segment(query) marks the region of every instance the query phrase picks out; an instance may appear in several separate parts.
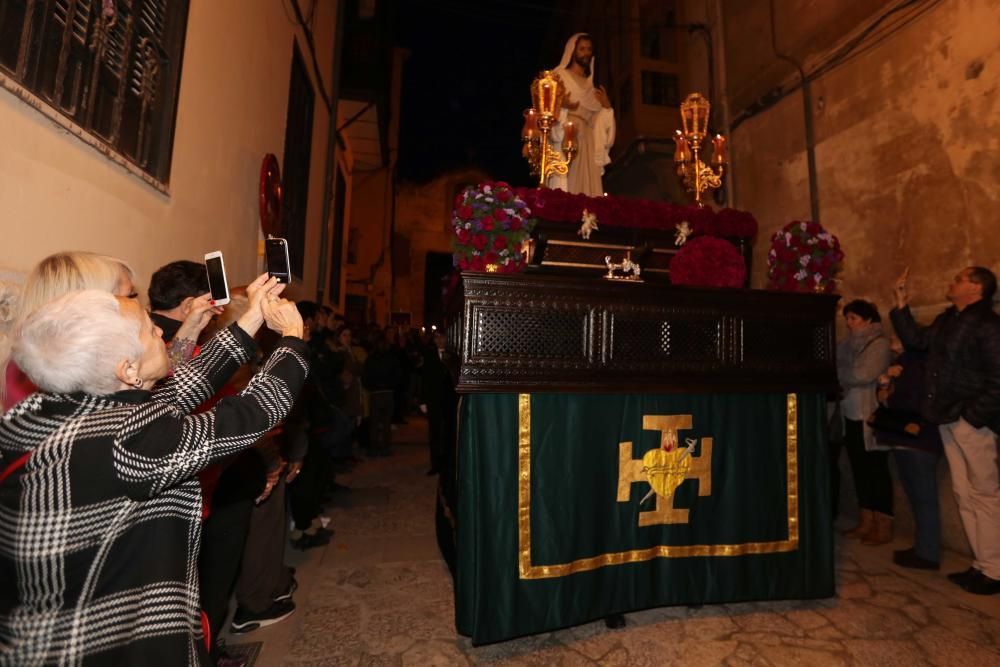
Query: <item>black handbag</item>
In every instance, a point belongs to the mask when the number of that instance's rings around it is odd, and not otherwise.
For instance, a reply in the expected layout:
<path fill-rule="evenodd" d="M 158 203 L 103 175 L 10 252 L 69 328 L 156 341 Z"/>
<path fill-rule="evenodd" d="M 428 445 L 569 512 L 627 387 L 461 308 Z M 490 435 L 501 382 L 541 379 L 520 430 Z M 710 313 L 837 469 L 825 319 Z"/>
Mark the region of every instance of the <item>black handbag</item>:
<path fill-rule="evenodd" d="M 877 409 L 871 414 L 867 420 L 868 425 L 873 429 L 905 437 L 916 439 L 921 434 L 922 422 L 920 415 L 914 412 L 893 409 L 880 404 Z"/>

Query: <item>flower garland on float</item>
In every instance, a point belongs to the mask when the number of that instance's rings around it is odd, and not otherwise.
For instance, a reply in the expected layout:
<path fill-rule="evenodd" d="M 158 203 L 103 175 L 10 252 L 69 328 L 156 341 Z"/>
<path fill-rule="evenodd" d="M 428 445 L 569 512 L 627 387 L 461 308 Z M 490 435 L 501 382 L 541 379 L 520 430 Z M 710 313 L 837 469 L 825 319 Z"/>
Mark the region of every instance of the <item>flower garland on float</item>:
<path fill-rule="evenodd" d="M 836 275 L 841 268 L 844 256 L 838 238 L 824 229 L 821 224 L 811 221 L 791 221 L 773 235 L 768 256 L 768 288 L 777 290 L 801 292 L 833 292 L 836 287 Z"/>
<path fill-rule="evenodd" d="M 453 235 L 452 244 L 454 265 L 462 270 L 512 273 L 524 270 L 525 260 L 522 248 L 536 222 L 531 216 L 532 212 L 527 203 L 515 193 L 506 182 L 486 182 L 466 189 L 455 199 L 452 220 Z"/>

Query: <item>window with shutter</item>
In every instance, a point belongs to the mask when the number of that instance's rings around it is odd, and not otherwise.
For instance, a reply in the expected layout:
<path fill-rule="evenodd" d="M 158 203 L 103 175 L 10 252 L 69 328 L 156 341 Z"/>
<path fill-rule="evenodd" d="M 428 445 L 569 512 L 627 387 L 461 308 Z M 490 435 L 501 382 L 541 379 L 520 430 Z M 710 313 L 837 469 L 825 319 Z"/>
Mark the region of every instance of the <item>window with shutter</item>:
<path fill-rule="evenodd" d="M 175 115 L 189 0 L 0 0 L 0 82 L 9 82 L 36 97 L 94 138 L 98 145 L 106 147 L 161 184 L 168 184 Z"/>

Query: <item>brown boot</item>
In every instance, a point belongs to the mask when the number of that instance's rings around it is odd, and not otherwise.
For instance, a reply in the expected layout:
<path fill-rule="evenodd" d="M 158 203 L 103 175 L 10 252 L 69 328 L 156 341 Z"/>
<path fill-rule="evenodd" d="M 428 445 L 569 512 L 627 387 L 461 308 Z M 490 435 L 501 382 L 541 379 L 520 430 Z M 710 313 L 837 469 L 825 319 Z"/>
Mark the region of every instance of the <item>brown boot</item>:
<path fill-rule="evenodd" d="M 872 528 L 874 524 L 874 511 L 866 509 L 860 509 L 860 520 L 857 526 L 852 529 L 844 531 L 843 535 L 848 538 L 857 539 L 868 533 Z"/>
<path fill-rule="evenodd" d="M 893 538 L 893 517 L 891 516 L 876 512 L 874 515 L 874 526 L 869 532 L 861 536 L 861 540 L 862 544 L 871 546 L 885 544 L 891 542 Z"/>

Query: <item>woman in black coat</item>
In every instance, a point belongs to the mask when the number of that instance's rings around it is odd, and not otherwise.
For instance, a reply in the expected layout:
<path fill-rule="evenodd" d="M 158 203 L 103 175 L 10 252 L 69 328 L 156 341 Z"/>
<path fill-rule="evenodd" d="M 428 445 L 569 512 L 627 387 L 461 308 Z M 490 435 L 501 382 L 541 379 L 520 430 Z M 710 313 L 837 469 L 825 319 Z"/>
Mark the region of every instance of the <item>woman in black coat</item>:
<path fill-rule="evenodd" d="M 891 446 L 901 482 L 912 509 L 915 523 L 914 547 L 894 552 L 894 562 L 903 567 L 938 570 L 940 561 L 940 518 L 937 473 L 944 446 L 938 428 L 921 417 L 920 404 L 925 392 L 925 379 L 926 353 L 910 350 L 902 353 L 879 380 L 878 396 L 881 406 L 868 420 L 879 443 Z"/>

